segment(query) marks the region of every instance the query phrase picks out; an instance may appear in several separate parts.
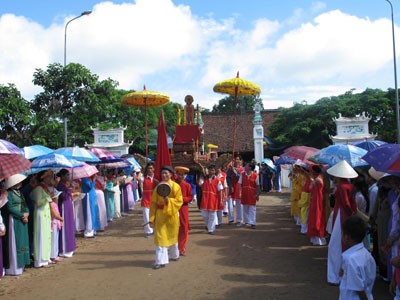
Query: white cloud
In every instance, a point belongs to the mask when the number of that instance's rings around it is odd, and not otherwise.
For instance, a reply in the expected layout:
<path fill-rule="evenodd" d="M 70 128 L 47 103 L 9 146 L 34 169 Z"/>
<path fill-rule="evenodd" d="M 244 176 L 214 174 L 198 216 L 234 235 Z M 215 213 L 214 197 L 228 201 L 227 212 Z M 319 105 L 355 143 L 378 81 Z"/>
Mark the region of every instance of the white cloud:
<path fill-rule="evenodd" d="M 389 19 L 371 20 L 350 15 L 338 10 L 324 12 L 305 22 L 305 9 L 297 9 L 290 20 L 300 21 L 300 25 L 288 28 L 289 20 L 276 21 L 265 19 L 254 20 L 251 29 L 247 31 L 237 28 L 234 17 L 218 21 L 211 16 L 203 17 L 194 15 L 188 6 L 174 4 L 169 0 L 138 0 L 134 3 L 116 4 L 105 2 L 96 4 L 91 15 L 83 17 L 70 23 L 67 33 L 67 62 L 79 62 L 103 78 L 111 78 L 120 82 L 120 88 L 140 90 L 145 83 L 149 89 L 167 92 L 172 100 L 183 104 L 185 95 L 192 94 L 195 100 L 202 107 L 212 108 L 223 96 L 213 93 L 213 85 L 222 80 L 234 77 L 239 70 L 242 77 L 261 85 L 265 108 L 286 107 L 305 99 L 309 104 L 323 97 L 340 94 L 352 88 L 362 91 L 367 87 L 385 89 L 393 84 L 393 69 L 391 35 L 391 24 Z M 35 68 L 45 68 L 49 64 L 55 62 L 63 63 L 64 24 L 75 16 L 67 16 L 62 23 L 55 23 L 47 28 L 25 18 L 12 15 L 3 15 L 0 19 L 0 83 L 14 82 L 28 100 L 40 90 L 32 85 L 32 76 Z M 309 11 L 315 14 L 325 9 L 324 2 L 315 2 Z"/>

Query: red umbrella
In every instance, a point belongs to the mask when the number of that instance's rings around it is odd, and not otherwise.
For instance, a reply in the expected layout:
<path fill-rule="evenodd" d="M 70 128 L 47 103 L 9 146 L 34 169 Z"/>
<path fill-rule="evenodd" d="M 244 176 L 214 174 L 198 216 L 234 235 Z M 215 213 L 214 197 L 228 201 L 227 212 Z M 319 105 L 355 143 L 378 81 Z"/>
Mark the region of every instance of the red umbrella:
<path fill-rule="evenodd" d="M 29 160 L 18 154 L 0 154 L 0 178 L 4 179 L 13 175 L 21 173 L 25 171 L 29 170 L 32 164 Z"/>
<path fill-rule="evenodd" d="M 304 161 L 308 160 L 309 157 L 317 152 L 319 149 L 311 147 L 305 146 L 293 146 L 288 148 L 283 152 L 290 158 L 292 158 L 298 160 Z"/>
<path fill-rule="evenodd" d="M 154 177 L 159 180 L 161 179 L 161 167 L 165 165 L 167 165 L 172 166 L 170 153 L 168 147 L 167 136 L 163 113 L 164 112 L 160 111 L 160 114 L 158 126 L 157 149 L 156 154 L 155 173 Z"/>

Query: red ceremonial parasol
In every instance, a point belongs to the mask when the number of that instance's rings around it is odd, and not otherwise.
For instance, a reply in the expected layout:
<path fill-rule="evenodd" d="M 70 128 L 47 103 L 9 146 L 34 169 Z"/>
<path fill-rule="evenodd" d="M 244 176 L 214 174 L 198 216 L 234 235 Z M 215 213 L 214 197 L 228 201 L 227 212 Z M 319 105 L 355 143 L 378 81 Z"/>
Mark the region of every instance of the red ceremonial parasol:
<path fill-rule="evenodd" d="M 161 179 L 161 167 L 165 165 L 173 166 L 172 165 L 170 153 L 168 147 L 167 135 L 166 130 L 163 113 L 161 110 L 159 119 L 158 128 L 157 147 L 156 154 L 155 173 L 154 177 L 159 180 Z"/>

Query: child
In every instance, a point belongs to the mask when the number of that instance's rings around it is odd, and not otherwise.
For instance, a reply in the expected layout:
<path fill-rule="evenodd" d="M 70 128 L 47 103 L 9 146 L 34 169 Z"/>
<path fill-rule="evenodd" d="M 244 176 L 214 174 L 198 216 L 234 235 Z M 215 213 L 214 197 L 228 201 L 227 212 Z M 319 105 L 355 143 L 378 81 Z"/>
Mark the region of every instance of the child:
<path fill-rule="evenodd" d="M 340 299 L 373 299 L 372 291 L 376 275 L 376 265 L 372 256 L 363 244 L 363 240 L 366 234 L 366 224 L 360 217 L 353 215 L 345 220 L 342 227 L 342 243 L 344 252 L 342 254 L 342 268 L 340 271 L 341 280 L 340 285 Z"/>
<path fill-rule="evenodd" d="M 256 229 L 256 202 L 259 201 L 260 190 L 258 174 L 254 172 L 255 166 L 253 163 L 247 163 L 245 166 L 245 172 L 242 173 L 238 181 L 239 185 L 239 191 L 241 202 L 243 206 L 243 215 L 245 224 L 249 224 L 252 229 Z"/>

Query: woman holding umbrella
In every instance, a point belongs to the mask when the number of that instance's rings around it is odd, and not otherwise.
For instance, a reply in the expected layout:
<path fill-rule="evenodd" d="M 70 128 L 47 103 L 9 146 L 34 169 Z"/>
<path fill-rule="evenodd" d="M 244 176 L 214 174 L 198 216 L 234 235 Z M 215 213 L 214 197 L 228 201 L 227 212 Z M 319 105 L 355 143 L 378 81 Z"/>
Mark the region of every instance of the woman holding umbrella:
<path fill-rule="evenodd" d="M 354 190 L 353 186 L 350 182 L 349 179 L 358 177 L 357 172 L 351 167 L 347 161 L 343 160 L 327 170 L 328 174 L 335 177 L 336 185 L 336 190 L 334 194 L 335 198 L 335 203 L 333 215 L 333 227 L 328 249 L 328 255 L 327 278 L 329 284 L 338 285 L 340 280 L 339 272 L 341 267 L 342 257 L 342 242 L 341 244 L 342 233 L 341 229 L 344 221 L 349 217 L 357 213 L 357 206 L 354 195 Z"/>
<path fill-rule="evenodd" d="M 38 268 L 43 267 L 47 267 L 49 264 L 51 254 L 52 240 L 52 235 L 51 224 L 52 226 L 50 203 L 52 202 L 52 198 L 50 190 L 53 184 L 54 172 L 51 170 L 45 170 L 38 173 L 37 178 L 39 184 L 32 192 L 31 196 L 35 204 L 34 213 L 34 267 Z"/>
<path fill-rule="evenodd" d="M 63 193 L 61 193 L 58 199 L 58 204 L 60 213 L 63 218 L 63 225 L 61 231 L 59 242 L 59 248 L 60 256 L 65 257 L 72 257 L 74 252 L 76 248 L 75 231 L 75 224 L 73 206 L 72 193 L 72 189 L 70 186 L 70 172 L 66 169 L 62 169 L 57 173 L 57 177 L 59 177 L 60 181 L 56 189 Z"/>
<path fill-rule="evenodd" d="M 24 198 L 20 190 L 22 183 L 22 181 L 27 177 L 21 174 L 16 174 L 7 178 L 5 182 L 5 187 L 8 192 L 8 201 L 6 207 L 6 211 L 4 215 L 5 219 L 4 223 L 8 225 L 8 230 L 5 240 L 5 246 L 4 248 L 6 252 L 4 256 L 5 261 L 4 263 L 6 275 L 12 275 L 17 276 L 23 273 L 25 266 L 30 264 L 29 242 L 28 231 L 28 221 L 29 211 Z"/>

